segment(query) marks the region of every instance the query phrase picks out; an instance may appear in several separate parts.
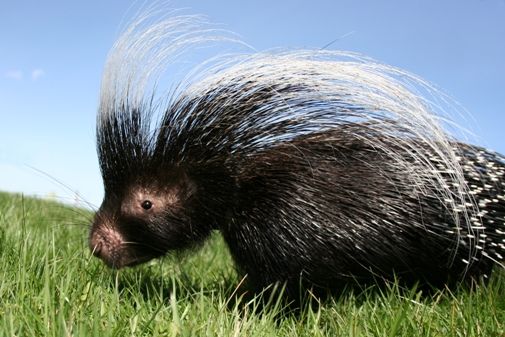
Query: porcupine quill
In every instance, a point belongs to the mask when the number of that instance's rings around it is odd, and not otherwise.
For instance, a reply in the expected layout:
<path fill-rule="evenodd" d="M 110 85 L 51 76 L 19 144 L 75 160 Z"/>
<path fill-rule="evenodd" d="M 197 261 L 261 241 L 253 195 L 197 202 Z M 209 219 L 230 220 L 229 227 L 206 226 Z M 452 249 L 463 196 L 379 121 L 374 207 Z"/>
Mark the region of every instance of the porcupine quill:
<path fill-rule="evenodd" d="M 148 84 L 162 72 L 164 67 L 195 45 L 230 40 L 197 16 L 173 16 L 153 22 L 148 14 L 137 19 L 116 42 L 108 58 L 103 75 L 97 126 L 97 146 L 105 193 L 104 200 L 94 219 L 89 238 L 91 251 L 114 269 L 133 265 L 203 242 L 214 229 L 221 232 L 240 271 L 247 274 L 249 284 L 256 290 L 275 282 L 285 282 L 288 289 L 296 289 L 302 279 L 305 284 L 332 289 L 342 287 L 351 282 L 363 283 L 398 278 L 407 284 L 419 283 L 439 287 L 488 277 L 494 264 L 502 266 L 505 249 L 505 158 L 500 154 L 458 141 L 445 131 L 437 103 L 446 101 L 444 97 L 423 80 L 407 72 L 353 53 L 333 51 L 262 52 L 220 59 L 184 82 L 170 96 L 159 117 Z"/>

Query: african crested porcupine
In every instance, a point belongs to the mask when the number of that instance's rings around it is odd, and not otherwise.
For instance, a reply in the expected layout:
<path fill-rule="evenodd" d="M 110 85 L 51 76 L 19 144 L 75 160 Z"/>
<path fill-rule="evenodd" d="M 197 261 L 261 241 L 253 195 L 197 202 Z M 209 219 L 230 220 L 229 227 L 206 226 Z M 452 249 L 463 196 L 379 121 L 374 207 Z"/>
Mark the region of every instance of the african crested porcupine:
<path fill-rule="evenodd" d="M 323 51 L 269 52 L 215 59 L 207 65 L 207 70 L 194 73 L 173 90 L 165 103 L 156 102 L 148 88 L 167 64 L 195 44 L 234 39 L 210 28 L 198 17 L 178 16 L 148 24 L 150 16 L 140 18 L 123 33 L 112 50 L 103 74 L 97 131 L 98 154 L 105 190 L 104 200 L 94 219 L 89 239 L 91 251 L 113 268 L 135 265 L 202 242 L 214 229 L 221 232 L 239 269 L 248 275 L 249 284 L 256 290 L 279 280 L 294 288 L 302 281 L 315 286 L 338 288 L 350 282 L 399 279 L 409 284 L 417 282 L 438 287 L 488 276 L 494 264 L 503 265 L 505 250 L 505 158 L 499 154 L 459 142 L 445 131 L 439 107 L 446 100 L 422 80 L 406 72 L 351 53 Z"/>

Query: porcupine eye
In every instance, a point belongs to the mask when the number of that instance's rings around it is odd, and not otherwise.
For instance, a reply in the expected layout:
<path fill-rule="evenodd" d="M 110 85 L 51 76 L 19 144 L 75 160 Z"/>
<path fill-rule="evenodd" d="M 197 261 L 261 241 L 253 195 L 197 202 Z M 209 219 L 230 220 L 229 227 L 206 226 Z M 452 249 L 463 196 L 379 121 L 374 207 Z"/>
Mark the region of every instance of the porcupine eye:
<path fill-rule="evenodd" d="M 152 202 L 148 200 L 146 200 L 142 202 L 141 207 L 146 210 L 148 210 L 152 208 Z"/>

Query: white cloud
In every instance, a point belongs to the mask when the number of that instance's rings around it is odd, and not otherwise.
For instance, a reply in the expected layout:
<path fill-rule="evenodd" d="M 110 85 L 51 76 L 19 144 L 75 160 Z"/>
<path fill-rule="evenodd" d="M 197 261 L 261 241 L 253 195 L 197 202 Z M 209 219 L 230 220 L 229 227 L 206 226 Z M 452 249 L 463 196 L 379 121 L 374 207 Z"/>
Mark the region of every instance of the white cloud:
<path fill-rule="evenodd" d="M 8 70 L 5 74 L 5 76 L 6 78 L 15 80 L 19 81 L 23 79 L 23 73 L 21 70 L 15 69 L 11 69 L 13 70 Z"/>
<path fill-rule="evenodd" d="M 45 71 L 43 69 L 37 68 L 32 71 L 31 76 L 32 80 L 35 81 L 39 79 L 41 77 L 45 75 Z"/>
<path fill-rule="evenodd" d="M 24 74 L 22 70 L 16 69 L 9 69 L 11 70 L 7 70 L 4 74 L 4 77 L 13 80 L 20 81 L 24 79 Z M 31 77 L 32 81 L 36 81 L 38 80 L 46 74 L 44 70 L 40 68 L 36 68 L 31 71 Z"/>

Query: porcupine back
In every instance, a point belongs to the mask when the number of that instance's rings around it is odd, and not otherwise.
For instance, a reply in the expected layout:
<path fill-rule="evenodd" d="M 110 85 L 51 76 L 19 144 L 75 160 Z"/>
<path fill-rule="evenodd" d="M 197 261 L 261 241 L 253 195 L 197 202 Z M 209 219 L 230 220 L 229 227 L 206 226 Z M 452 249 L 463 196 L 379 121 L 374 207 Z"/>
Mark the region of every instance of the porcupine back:
<path fill-rule="evenodd" d="M 304 51 L 256 54 L 224 59 L 182 84 L 170 98 L 160 118 L 155 118 L 157 106 L 145 88 L 151 76 L 161 70 L 168 59 L 196 43 L 226 39 L 194 17 L 179 16 L 143 27 L 145 16 L 124 33 L 111 53 L 103 78 L 100 111 L 98 118 L 98 148 L 106 195 L 120 195 L 128 181 L 147 172 L 182 171 L 192 182 L 197 192 L 187 210 L 189 226 L 185 230 L 195 232 L 194 238 L 203 239 L 212 227 L 221 230 L 239 268 L 248 274 L 249 282 L 259 288 L 275 281 L 298 284 L 301 275 L 312 284 L 335 287 L 354 281 L 399 277 L 408 282 L 420 281 L 440 286 L 446 283 L 486 275 L 496 261 L 502 264 L 505 238 L 504 161 L 502 156 L 453 140 L 443 129 L 436 107 L 446 100 L 424 81 L 406 72 L 351 53 L 324 51 Z M 160 190 L 166 183 L 160 175 L 151 178 Z"/>

